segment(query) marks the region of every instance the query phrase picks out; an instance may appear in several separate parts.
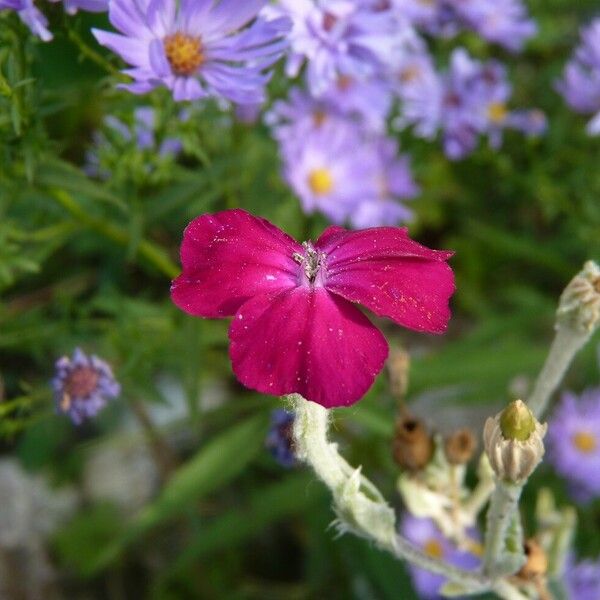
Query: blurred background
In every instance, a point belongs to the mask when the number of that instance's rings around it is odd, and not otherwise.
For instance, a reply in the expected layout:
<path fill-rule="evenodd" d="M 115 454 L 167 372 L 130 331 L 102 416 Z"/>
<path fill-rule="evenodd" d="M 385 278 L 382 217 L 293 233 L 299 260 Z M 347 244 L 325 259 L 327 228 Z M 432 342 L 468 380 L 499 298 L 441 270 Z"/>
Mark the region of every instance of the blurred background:
<path fill-rule="evenodd" d="M 90 36 L 90 25 L 108 27 L 105 15 L 81 14 L 69 19 L 53 4 L 47 10 L 56 39 L 49 45 L 34 41 L 10 14 L 0 17 L 2 77 L 25 80 L 16 98 L 0 94 L 0 595 L 1 599 L 277 599 L 340 598 L 409 600 L 417 598 L 405 567 L 358 538 L 334 535 L 330 497 L 308 468 L 282 466 L 266 446 L 272 411 L 281 401 L 246 390 L 233 378 L 228 358 L 227 322 L 189 318 L 170 303 L 169 284 L 179 271 L 178 251 L 184 226 L 199 214 L 238 206 L 265 217 L 299 240 L 315 239 L 328 223 L 324 216 L 306 214 L 282 177 L 277 145 L 263 120 L 241 121 L 232 110 L 208 101 L 183 117 L 165 89 L 141 99 L 115 89 L 114 78 L 81 53 L 84 46 L 118 65 Z M 529 0 L 528 7 L 540 30 L 517 57 L 465 31 L 449 40 L 431 37 L 427 43 L 441 65 L 459 42 L 480 59 L 499 57 L 508 66 L 515 104 L 543 109 L 549 123 L 545 135 L 532 139 L 509 130 L 499 151 L 482 144 L 462 161 L 449 161 L 438 142 L 419 139 L 406 130 L 395 135 L 412 158 L 413 175 L 422 192 L 409 204 L 415 215 L 410 236 L 431 247 L 453 249 L 457 285 L 449 333 L 441 337 L 414 335 L 382 320 L 377 321 L 391 344 L 408 349 L 411 359 L 407 400 L 412 411 L 442 432 L 465 425 L 476 429 L 507 400 L 523 396 L 542 365 L 553 335 L 554 312 L 559 293 L 587 258 L 600 258 L 600 141 L 585 132 L 586 118 L 571 111 L 554 87 L 578 40 L 580 27 L 600 12 L 600 3 L 589 0 Z M 383 373 L 361 403 L 334 412 L 335 436 L 348 460 L 363 468 L 400 512 L 402 506 L 394 485 L 400 469 L 392 460 L 392 438 L 398 407 Z M 96 417 L 77 426 L 56 411 L 51 382 L 58 358 L 71 355 L 77 347 L 110 363 L 122 393 Z M 98 138 L 107 114 L 127 121 L 142 103 L 157 111 L 163 138 L 176 137 L 183 146 L 175 157 L 110 138 L 110 127 Z M 596 500 L 579 507 L 578 556 L 597 557 L 600 551 L 600 503 Z M 598 338 L 577 357 L 564 385 L 577 393 L 599 384 Z M 522 501 L 526 526 L 530 523 L 537 489 L 549 486 L 560 503 L 572 503 L 565 482 L 544 464 L 533 477 Z M 270 86 L 270 100 L 285 97 L 289 84 L 280 64 Z M 99 176 L 108 163 L 110 175 Z"/>

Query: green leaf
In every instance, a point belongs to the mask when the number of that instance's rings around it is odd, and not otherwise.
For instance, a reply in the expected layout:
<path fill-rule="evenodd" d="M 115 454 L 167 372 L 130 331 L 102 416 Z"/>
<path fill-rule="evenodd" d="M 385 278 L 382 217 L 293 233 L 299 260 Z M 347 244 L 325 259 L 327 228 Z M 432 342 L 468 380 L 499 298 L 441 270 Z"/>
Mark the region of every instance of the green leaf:
<path fill-rule="evenodd" d="M 265 414 L 260 414 L 237 425 L 210 442 L 174 474 L 157 499 L 141 511 L 120 537 L 99 553 L 98 559 L 91 565 L 90 574 L 102 569 L 113 561 L 130 545 L 151 529 L 181 514 L 200 499 L 224 486 L 237 476 L 250 462 L 262 448 L 267 428 L 267 419 Z"/>

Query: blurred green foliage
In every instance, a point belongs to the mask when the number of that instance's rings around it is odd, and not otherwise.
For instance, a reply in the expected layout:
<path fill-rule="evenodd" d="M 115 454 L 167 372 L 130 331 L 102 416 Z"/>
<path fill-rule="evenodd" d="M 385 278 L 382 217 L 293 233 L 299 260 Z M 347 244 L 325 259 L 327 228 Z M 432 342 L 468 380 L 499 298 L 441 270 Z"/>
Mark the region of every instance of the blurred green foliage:
<path fill-rule="evenodd" d="M 351 598 L 412 599 L 405 568 L 358 539 L 336 540 L 327 527 L 333 518 L 326 493 L 304 469 L 285 474 L 262 449 L 268 411 L 278 403 L 245 390 L 234 382 L 227 359 L 227 323 L 192 319 L 180 313 L 169 301 L 169 282 L 178 272 L 178 247 L 185 224 L 199 213 L 239 206 L 266 217 L 300 240 L 317 235 L 326 224 L 320 217 L 306 218 L 280 176 L 275 144 L 262 124 L 244 125 L 213 103 L 200 107 L 184 122 L 167 93 L 159 91 L 143 99 L 115 90 L 117 61 L 97 48 L 89 33 L 90 25 L 104 22 L 104 17 L 79 16 L 67 22 L 59 9 L 51 11 L 56 40 L 48 45 L 34 42 L 12 15 L 0 14 L 0 401 L 0 431 L 4 452 L 16 454 L 29 469 L 47 472 L 57 484 L 80 485 L 88 453 L 98 441 L 112 438 L 126 415 L 150 415 L 173 406 L 173 395 L 159 385 L 164 378 L 176 382 L 184 403 L 184 415 L 154 431 L 144 428 L 150 447 L 159 435 L 170 443 L 183 430 L 187 438 L 177 456 L 175 472 L 135 516 L 123 515 L 114 505 L 89 500 L 56 535 L 53 552 L 74 598 L 205 598 L 258 599 Z M 517 103 L 543 108 L 549 119 L 549 134 L 536 141 L 509 134 L 499 153 L 483 147 L 460 163 L 449 163 L 437 145 L 402 136 L 403 148 L 411 154 L 423 195 L 412 203 L 418 216 L 410 232 L 427 245 L 454 249 L 458 287 L 451 330 L 442 340 L 414 336 L 382 322 L 387 337 L 408 347 L 413 354 L 409 399 L 439 394 L 443 402 L 472 406 L 499 403 L 510 397 L 509 383 L 517 376 L 532 379 L 541 365 L 552 335 L 553 313 L 559 291 L 587 258 L 600 259 L 600 140 L 585 135 L 584 120 L 568 109 L 552 87 L 577 39 L 577 27 L 599 8 L 594 1 L 532 0 L 529 5 L 541 31 L 522 56 L 509 56 L 468 35 L 460 40 L 481 56 L 496 55 L 509 61 Z M 54 414 L 49 384 L 55 359 L 78 345 L 111 361 L 123 387 L 122 401 L 110 407 L 97 421 L 78 430 Z M 362 464 L 393 500 L 396 471 L 389 452 L 395 407 L 382 376 L 362 403 L 337 413 L 337 433 L 353 461 Z M 150 157 L 130 142 L 106 150 L 113 174 L 105 182 L 89 178 L 81 168 L 94 133 L 108 114 L 131 120 L 133 109 L 143 103 L 156 109 L 163 133 L 177 135 L 184 144 L 183 158 L 147 169 Z M 566 384 L 575 391 L 598 383 L 598 359 L 594 343 L 578 357 Z M 526 493 L 526 512 L 531 512 L 538 483 L 550 486 L 564 503 L 568 501 L 563 484 L 548 470 L 541 470 Z M 582 522 L 600 529 L 600 506 L 596 503 L 581 513 Z M 599 553 L 600 536 L 580 536 L 581 553 Z M 434 48 L 442 63 L 454 42 L 442 41 Z M 273 81 L 273 95 L 285 94 L 284 77 Z M 220 386 L 221 400 L 210 404 L 214 385 Z"/>

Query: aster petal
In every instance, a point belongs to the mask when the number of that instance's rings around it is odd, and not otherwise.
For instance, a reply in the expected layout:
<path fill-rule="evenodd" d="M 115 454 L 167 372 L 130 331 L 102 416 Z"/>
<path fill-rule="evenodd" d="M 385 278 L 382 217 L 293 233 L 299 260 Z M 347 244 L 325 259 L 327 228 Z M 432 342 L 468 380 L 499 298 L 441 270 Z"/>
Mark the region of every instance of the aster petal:
<path fill-rule="evenodd" d="M 147 38 L 152 35 L 147 25 L 144 15 L 145 7 L 138 2 L 127 0 L 111 0 L 110 5 L 109 18 L 112 25 L 124 34 L 132 37 Z"/>
<path fill-rule="evenodd" d="M 240 381 L 249 388 L 268 394 L 281 395 L 295 392 L 326 407 L 347 406 L 357 401 L 365 394 L 382 368 L 388 353 L 388 346 L 382 334 L 358 309 L 323 288 L 298 287 L 278 294 L 266 294 L 253 298 L 241 306 L 230 326 L 230 355 L 234 372 Z"/>
<path fill-rule="evenodd" d="M 266 220 L 253 216 L 240 208 L 202 216 L 191 222 L 185 230 L 181 251 L 183 272 L 172 284 L 171 293 L 173 301 L 183 310 L 194 315 L 206 317 L 224 317 L 233 315 L 244 302 L 256 295 L 289 289 L 298 285 L 299 266 L 293 259 L 294 252 L 303 252 L 301 245 Z"/>
<path fill-rule="evenodd" d="M 455 289 L 453 273 L 446 261 L 452 256 L 452 252 L 431 250 L 408 238 L 406 229 L 383 227 L 351 232 L 339 227 L 331 227 L 324 232 L 314 246 L 327 255 L 326 288 L 352 302 L 360 303 L 378 315 L 387 317 L 406 328 L 433 333 L 445 332 L 450 316 L 448 301 Z"/>
<path fill-rule="evenodd" d="M 170 76 L 172 72 L 171 68 L 165 53 L 163 41 L 157 39 L 153 39 L 149 46 L 149 56 L 150 64 L 157 76 L 162 78 Z"/>
<path fill-rule="evenodd" d="M 228 33 L 237 30 L 254 18 L 266 3 L 266 0 L 220 0 L 216 7 L 211 11 L 209 23 L 207 25 L 208 29 L 207 33 L 217 32 Z"/>
<path fill-rule="evenodd" d="M 121 56 L 126 63 L 140 67 L 149 67 L 149 58 L 148 45 L 147 41 L 128 37 L 121 35 L 96 29 L 92 29 L 92 33 L 99 43 Z"/>

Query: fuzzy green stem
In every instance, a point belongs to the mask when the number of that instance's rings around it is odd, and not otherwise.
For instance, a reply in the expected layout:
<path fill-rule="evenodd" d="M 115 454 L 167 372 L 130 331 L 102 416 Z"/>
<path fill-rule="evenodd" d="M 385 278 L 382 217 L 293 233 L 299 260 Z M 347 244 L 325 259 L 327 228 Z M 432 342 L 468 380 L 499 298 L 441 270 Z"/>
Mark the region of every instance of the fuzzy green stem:
<path fill-rule="evenodd" d="M 482 575 L 456 568 L 441 560 L 429 556 L 403 537 L 396 534 L 395 515 L 380 493 L 370 481 L 360 474 L 360 470 L 354 470 L 338 453 L 336 444 L 331 443 L 327 440 L 329 411 L 319 405 L 306 400 L 297 394 L 292 394 L 287 397 L 295 412 L 294 437 L 297 457 L 312 466 L 318 476 L 332 492 L 334 500 L 334 506 L 341 522 L 340 527 L 341 531 L 349 531 L 375 542 L 381 548 L 388 551 L 398 558 L 405 560 L 415 565 L 446 577 L 449 581 L 478 590 L 492 589 L 495 583 Z M 506 600 L 516 600 L 517 596 L 503 595 Z"/>
<path fill-rule="evenodd" d="M 518 517 L 518 503 L 523 487 L 522 485 L 516 484 L 510 482 L 498 480 L 492 496 L 488 511 L 483 565 L 484 573 L 494 578 L 508 573 L 503 573 L 503 564 L 507 551 L 506 546 L 509 528 L 512 520 Z"/>
<path fill-rule="evenodd" d="M 555 337 L 544 365 L 537 379 L 534 389 L 526 403 L 537 418 L 542 417 L 547 408 L 552 395 L 562 380 L 570 364 L 577 353 L 591 337 L 591 332 L 578 329 L 563 323 L 559 323 Z"/>

